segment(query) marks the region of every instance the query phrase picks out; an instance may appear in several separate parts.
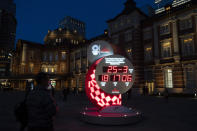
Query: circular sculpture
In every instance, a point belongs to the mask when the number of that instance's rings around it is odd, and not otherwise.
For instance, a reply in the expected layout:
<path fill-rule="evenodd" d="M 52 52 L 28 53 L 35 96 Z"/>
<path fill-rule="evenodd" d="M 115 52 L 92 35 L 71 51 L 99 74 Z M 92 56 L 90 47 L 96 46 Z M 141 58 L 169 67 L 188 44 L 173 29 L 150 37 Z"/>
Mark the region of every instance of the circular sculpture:
<path fill-rule="evenodd" d="M 91 102 L 98 107 L 100 107 L 100 108 L 112 105 L 121 105 L 122 101 L 121 100 L 121 94 L 114 95 L 110 94 L 107 93 L 103 91 L 97 83 L 95 74 L 96 68 L 96 67 L 100 62 L 103 58 L 102 58 L 98 60 L 93 64 L 92 65 L 89 70 L 86 76 L 85 86 L 86 92 L 87 95 Z"/>
<path fill-rule="evenodd" d="M 107 125 L 120 125 L 124 124 L 135 123 L 141 120 L 141 113 L 133 109 L 122 106 L 122 94 L 126 93 L 132 86 L 135 78 L 133 66 L 128 59 L 120 55 L 113 55 L 113 50 L 107 42 L 103 41 L 97 41 L 92 43 L 89 47 L 88 52 L 88 58 L 90 62 L 94 62 L 89 69 L 86 76 L 85 85 L 86 96 L 87 95 L 91 102 L 99 108 L 87 108 L 81 112 L 81 119 L 89 123 Z"/>

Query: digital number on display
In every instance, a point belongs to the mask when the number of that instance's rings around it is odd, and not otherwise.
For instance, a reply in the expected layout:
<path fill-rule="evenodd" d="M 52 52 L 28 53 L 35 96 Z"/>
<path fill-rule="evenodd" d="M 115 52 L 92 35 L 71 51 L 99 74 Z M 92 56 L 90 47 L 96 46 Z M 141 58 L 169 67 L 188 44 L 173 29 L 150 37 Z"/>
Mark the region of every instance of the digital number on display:
<path fill-rule="evenodd" d="M 128 66 L 121 66 L 123 67 L 115 66 L 108 66 L 106 67 L 107 66 L 103 67 L 103 73 L 128 73 Z"/>
<path fill-rule="evenodd" d="M 135 78 L 134 74 L 134 70 L 133 66 L 129 60 L 122 56 L 118 55 L 113 55 L 111 56 L 107 56 L 101 60 L 99 64 L 97 65 L 95 73 L 96 80 L 100 88 L 107 93 L 112 94 L 122 94 L 128 91 L 132 86 L 134 82 Z"/>
<path fill-rule="evenodd" d="M 111 81 L 112 82 L 116 81 L 117 82 L 131 82 L 132 80 L 132 75 L 99 75 L 99 81 L 107 82 Z"/>

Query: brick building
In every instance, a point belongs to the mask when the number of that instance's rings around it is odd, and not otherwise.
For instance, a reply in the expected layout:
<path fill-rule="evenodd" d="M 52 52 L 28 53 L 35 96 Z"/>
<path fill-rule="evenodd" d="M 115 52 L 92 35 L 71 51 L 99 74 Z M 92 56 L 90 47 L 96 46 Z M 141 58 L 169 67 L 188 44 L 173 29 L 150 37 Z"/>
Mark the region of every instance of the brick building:
<path fill-rule="evenodd" d="M 188 1 L 182 0 L 175 0 L 170 4 L 166 5 L 159 9 L 164 9 L 163 11 L 157 12 L 159 8 L 154 16 L 143 21 L 142 28 L 144 51 L 145 57 L 144 61 L 145 67 L 145 84 L 150 87 L 150 92 L 162 92 L 166 87 L 172 93 L 192 93 L 196 92 L 197 84 L 197 48 L 197 5 L 195 0 Z"/>
<path fill-rule="evenodd" d="M 85 86 L 85 76 L 88 69 L 87 51 L 87 47 L 93 40 L 102 39 L 106 39 L 108 36 L 106 30 L 104 34 L 87 41 L 83 34 L 77 30 L 76 24 L 74 30 L 70 26 L 69 28 L 70 22 L 67 26 L 64 22 L 64 29 L 62 26 L 57 29 L 53 30 L 49 30 L 47 34 L 44 39 L 44 44 L 37 43 L 24 40 L 18 40 L 15 53 L 13 57 L 12 64 L 12 77 L 10 77 L 11 83 L 12 83 L 11 87 L 17 89 L 25 89 L 27 81 L 33 81 L 36 74 L 40 72 L 45 72 L 49 74 L 50 78 L 54 85 L 56 89 L 69 88 L 73 91 L 76 87 L 80 92 Z M 72 22 L 75 24 L 80 21 L 72 18 Z M 79 22 L 77 25 L 80 27 L 82 26 Z M 65 17 L 67 18 L 71 19 L 71 17 Z"/>
<path fill-rule="evenodd" d="M 197 88 L 197 60 L 197 41 L 196 37 L 197 33 L 197 15 L 196 11 L 197 9 L 197 5 L 195 0 L 175 0 L 170 3 L 164 4 L 164 7 L 155 10 L 155 14 L 151 17 L 147 16 L 139 10 L 133 0 L 127 0 L 124 10 L 119 14 L 115 18 L 108 21 L 109 36 L 113 44 L 119 44 L 124 45 L 125 50 L 130 54 L 132 62 L 136 71 L 137 78 L 134 85 L 134 91 L 141 91 L 139 87 L 148 86 L 150 94 L 154 93 L 163 92 L 165 88 L 168 88 L 169 92 L 174 93 L 195 93 Z"/>
<path fill-rule="evenodd" d="M 141 21 L 146 19 L 147 17 L 141 10 L 136 7 L 136 3 L 132 0 L 128 0 L 124 5 L 125 5 L 123 11 L 114 18 L 107 21 L 108 24 L 109 36 L 111 38 L 111 42 L 114 44 L 124 48 L 127 53 L 128 57 L 130 58 L 133 65 L 135 69 L 135 81 L 133 86 L 135 91 L 139 91 L 138 89 L 142 88 L 144 84 L 144 60 L 144 56 L 143 45 L 141 39 L 142 38 L 141 33 Z"/>

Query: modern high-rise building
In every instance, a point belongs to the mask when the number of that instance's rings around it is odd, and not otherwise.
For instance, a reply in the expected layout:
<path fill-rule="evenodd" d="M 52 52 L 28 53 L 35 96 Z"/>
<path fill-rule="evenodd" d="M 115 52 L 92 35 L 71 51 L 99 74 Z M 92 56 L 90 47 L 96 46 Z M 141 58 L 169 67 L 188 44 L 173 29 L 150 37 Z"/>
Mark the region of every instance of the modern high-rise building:
<path fill-rule="evenodd" d="M 16 6 L 13 1 L 14 0 L 1 0 L 0 3 L 0 77 L 2 77 L 9 76 L 10 72 L 10 65 L 12 52 L 14 49 L 15 40 L 16 28 L 17 23 L 15 15 L 16 10 Z"/>
<path fill-rule="evenodd" d="M 79 34 L 84 37 L 85 37 L 85 32 L 86 34 L 85 28 L 86 30 L 85 25 L 85 23 L 77 19 L 73 18 L 69 16 L 66 16 L 66 17 L 62 19 L 59 23 L 59 28 L 68 29 L 68 30 Z"/>

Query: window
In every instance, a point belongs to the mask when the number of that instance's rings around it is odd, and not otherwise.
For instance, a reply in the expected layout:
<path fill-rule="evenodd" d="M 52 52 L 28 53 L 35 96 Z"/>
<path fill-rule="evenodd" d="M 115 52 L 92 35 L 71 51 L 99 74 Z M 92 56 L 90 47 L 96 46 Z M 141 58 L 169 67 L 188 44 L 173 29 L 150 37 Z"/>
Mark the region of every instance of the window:
<path fill-rule="evenodd" d="M 55 53 L 55 61 L 58 61 L 58 53 Z"/>
<path fill-rule="evenodd" d="M 127 52 L 130 57 L 132 57 L 132 49 L 130 48 L 126 50 L 128 51 Z"/>
<path fill-rule="evenodd" d="M 70 62 L 70 69 L 71 73 L 73 70 L 74 72 L 75 66 L 74 62 Z"/>
<path fill-rule="evenodd" d="M 144 49 L 145 61 L 151 61 L 152 59 L 152 48 L 150 44 L 148 45 L 146 45 Z"/>
<path fill-rule="evenodd" d="M 34 64 L 32 62 L 29 66 L 29 72 L 32 73 L 33 73 Z"/>
<path fill-rule="evenodd" d="M 144 73 L 144 77 L 146 82 L 150 82 L 153 81 L 153 73 L 151 69 L 145 69 Z"/>
<path fill-rule="evenodd" d="M 181 20 L 179 26 L 180 30 L 183 30 L 192 28 L 192 19 L 190 17 L 189 19 Z"/>
<path fill-rule="evenodd" d="M 21 67 L 21 73 L 24 74 L 25 72 L 25 66 L 23 64 Z"/>
<path fill-rule="evenodd" d="M 114 44 L 118 44 L 119 42 L 119 36 L 118 35 L 114 35 L 113 37 L 112 35 L 112 41 Z"/>
<path fill-rule="evenodd" d="M 145 30 L 143 33 L 143 39 L 146 40 L 147 40 L 152 38 L 152 34 L 151 30 Z"/>
<path fill-rule="evenodd" d="M 62 73 L 65 72 L 65 64 L 61 64 L 60 69 Z"/>
<path fill-rule="evenodd" d="M 56 38 L 56 43 L 61 43 L 62 41 L 62 39 L 60 38 Z"/>
<path fill-rule="evenodd" d="M 48 67 L 44 68 L 44 70 L 47 74 L 48 71 L 48 68 L 46 68 Z"/>
<path fill-rule="evenodd" d="M 88 60 L 85 59 L 81 61 L 81 71 L 84 72 L 86 71 L 86 61 Z"/>
<path fill-rule="evenodd" d="M 52 73 L 52 70 L 51 65 L 48 69 L 48 72 L 51 73 Z"/>
<path fill-rule="evenodd" d="M 29 54 L 30 60 L 34 59 L 34 52 L 32 51 L 31 50 Z"/>
<path fill-rule="evenodd" d="M 185 56 L 190 56 L 195 54 L 195 50 L 193 49 L 195 49 L 194 44 L 193 36 L 188 36 L 190 37 L 186 37 L 181 39 L 182 51 L 182 55 Z"/>
<path fill-rule="evenodd" d="M 126 32 L 125 33 L 125 41 L 127 42 L 131 40 L 132 40 L 132 31 L 128 31 Z"/>
<path fill-rule="evenodd" d="M 52 53 L 50 53 L 49 58 L 50 63 L 51 62 L 53 58 Z"/>
<path fill-rule="evenodd" d="M 87 57 L 87 51 L 86 50 L 82 50 L 81 55 L 83 57 Z"/>
<path fill-rule="evenodd" d="M 173 78 L 172 69 L 165 69 L 164 72 L 164 80 L 165 88 L 173 88 Z"/>
<path fill-rule="evenodd" d="M 127 20 L 128 25 L 131 21 L 131 18 L 129 16 L 127 19 Z"/>
<path fill-rule="evenodd" d="M 160 35 L 170 34 L 168 33 L 170 33 L 169 28 L 169 24 L 165 25 L 160 26 Z"/>
<path fill-rule="evenodd" d="M 66 52 L 61 52 L 62 60 L 65 60 L 66 58 Z"/>
<path fill-rule="evenodd" d="M 47 52 L 43 53 L 43 61 L 46 61 L 47 59 L 47 53 L 45 53 Z"/>
<path fill-rule="evenodd" d="M 187 66 L 189 67 L 185 68 L 185 76 L 186 84 L 186 88 L 195 88 L 196 87 L 195 80 L 196 76 L 195 78 L 195 70 L 194 66 Z"/>
<path fill-rule="evenodd" d="M 75 59 L 80 59 L 80 52 L 76 52 L 75 55 Z"/>
<path fill-rule="evenodd" d="M 57 65 L 55 65 L 54 68 L 54 73 L 57 73 Z"/>
<path fill-rule="evenodd" d="M 169 57 L 171 57 L 171 53 L 172 55 L 171 50 L 171 42 L 169 41 L 162 41 L 161 44 L 161 54 L 162 58 Z"/>
<path fill-rule="evenodd" d="M 122 17 L 120 24 L 120 26 L 123 26 L 124 24 L 124 19 Z"/>

